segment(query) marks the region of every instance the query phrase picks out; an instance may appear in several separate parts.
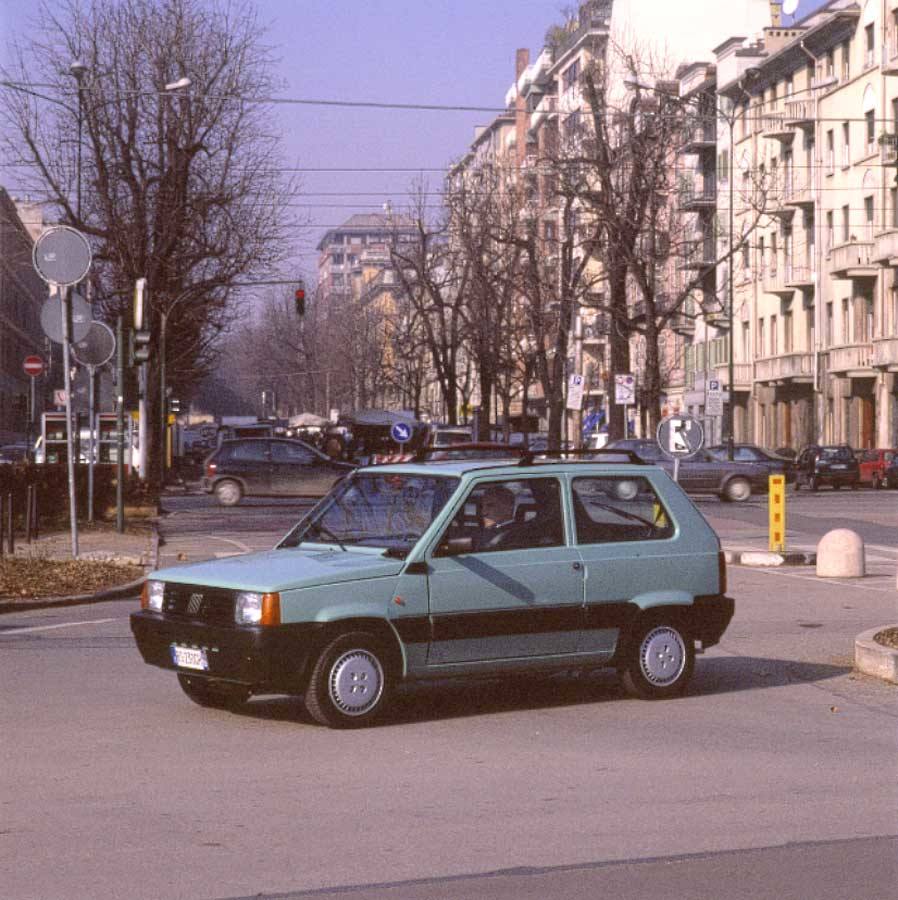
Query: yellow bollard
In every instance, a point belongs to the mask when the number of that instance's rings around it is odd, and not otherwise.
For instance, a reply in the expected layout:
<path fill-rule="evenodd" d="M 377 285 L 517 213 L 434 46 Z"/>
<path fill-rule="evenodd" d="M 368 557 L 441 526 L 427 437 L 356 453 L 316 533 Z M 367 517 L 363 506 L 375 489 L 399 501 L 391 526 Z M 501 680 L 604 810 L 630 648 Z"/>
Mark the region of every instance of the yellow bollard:
<path fill-rule="evenodd" d="M 785 490 L 786 486 L 785 475 L 770 475 L 768 496 L 769 502 L 769 551 L 785 552 L 786 515 L 785 504 Z"/>

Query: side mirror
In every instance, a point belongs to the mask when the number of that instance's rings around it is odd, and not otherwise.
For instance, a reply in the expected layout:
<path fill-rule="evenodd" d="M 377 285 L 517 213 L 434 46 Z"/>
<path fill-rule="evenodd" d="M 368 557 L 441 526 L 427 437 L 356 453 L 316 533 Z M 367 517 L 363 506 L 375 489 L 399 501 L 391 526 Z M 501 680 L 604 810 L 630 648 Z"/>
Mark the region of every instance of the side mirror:
<path fill-rule="evenodd" d="M 449 557 L 473 552 L 473 538 L 469 536 L 444 540 L 438 547 L 438 556 Z"/>

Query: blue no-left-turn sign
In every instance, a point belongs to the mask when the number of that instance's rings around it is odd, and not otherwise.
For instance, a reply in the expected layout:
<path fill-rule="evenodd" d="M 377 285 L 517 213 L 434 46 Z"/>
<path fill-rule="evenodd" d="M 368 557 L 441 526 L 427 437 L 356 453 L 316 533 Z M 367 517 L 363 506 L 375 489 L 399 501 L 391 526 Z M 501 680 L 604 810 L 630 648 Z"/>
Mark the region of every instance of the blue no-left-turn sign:
<path fill-rule="evenodd" d="M 412 435 L 412 427 L 406 423 L 400 422 L 396 422 L 391 426 L 390 433 L 391 437 L 396 443 L 403 444 L 409 441 Z"/>

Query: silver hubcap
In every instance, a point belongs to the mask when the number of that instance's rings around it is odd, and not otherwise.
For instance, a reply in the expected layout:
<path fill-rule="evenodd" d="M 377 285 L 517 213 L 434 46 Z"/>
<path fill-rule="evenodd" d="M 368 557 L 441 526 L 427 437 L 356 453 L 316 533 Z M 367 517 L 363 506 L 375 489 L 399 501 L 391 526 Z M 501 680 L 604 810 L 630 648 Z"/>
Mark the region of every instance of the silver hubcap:
<path fill-rule="evenodd" d="M 736 481 L 731 484 L 729 489 L 730 497 L 735 500 L 741 501 L 746 499 L 750 494 L 750 487 L 747 483 L 740 481 Z"/>
<path fill-rule="evenodd" d="M 231 505 L 235 503 L 239 500 L 239 490 L 235 484 L 228 482 L 217 487 L 217 494 L 221 502 L 227 505 Z"/>
<path fill-rule="evenodd" d="M 640 662 L 643 674 L 648 682 L 659 687 L 663 687 L 673 684 L 683 673 L 686 663 L 686 649 L 682 636 L 673 628 L 666 626 L 660 626 L 647 633 L 640 648 Z"/>
<path fill-rule="evenodd" d="M 332 702 L 344 714 L 352 716 L 362 715 L 371 710 L 378 702 L 382 694 L 384 681 L 383 670 L 378 659 L 368 651 L 358 649 L 346 652 L 336 660 L 331 669 L 329 681 L 329 691 Z"/>

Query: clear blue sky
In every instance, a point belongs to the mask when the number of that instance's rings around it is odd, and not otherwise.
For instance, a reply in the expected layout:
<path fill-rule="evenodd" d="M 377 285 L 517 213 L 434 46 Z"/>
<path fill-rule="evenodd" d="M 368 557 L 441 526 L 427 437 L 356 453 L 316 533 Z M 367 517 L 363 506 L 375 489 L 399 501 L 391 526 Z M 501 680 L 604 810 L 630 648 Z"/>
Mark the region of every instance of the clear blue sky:
<path fill-rule="evenodd" d="M 269 38 L 279 56 L 285 97 L 500 107 L 514 76 L 515 48 L 528 47 L 535 58 L 548 27 L 562 20 L 563 0 L 274 0 L 256 0 L 262 18 L 271 24 Z M 474 126 L 489 121 L 488 113 L 397 111 L 279 106 L 288 164 L 304 167 L 358 167 L 441 168 L 462 154 L 472 140 Z M 413 174 L 309 173 L 302 176 L 306 193 L 343 192 L 348 196 L 303 198 L 302 203 L 317 204 L 306 211 L 313 226 L 296 236 L 298 262 L 310 275 L 314 270 L 314 245 L 326 227 L 339 224 L 355 212 L 377 212 L 388 198 L 399 208 L 405 201 Z M 0 0 L 0 42 L 27 29 L 30 4 L 19 0 Z M 802 0 L 797 17 L 823 4 L 821 0 Z M 648 23 L 652 4 L 674 0 L 645 0 Z M 728 35 L 708 35 L 710 48 Z M 7 59 L 6 47 L 0 45 L 0 63 Z M 432 187 L 439 187 L 439 174 L 431 174 Z M 378 192 L 379 196 L 365 197 L 357 192 Z"/>

